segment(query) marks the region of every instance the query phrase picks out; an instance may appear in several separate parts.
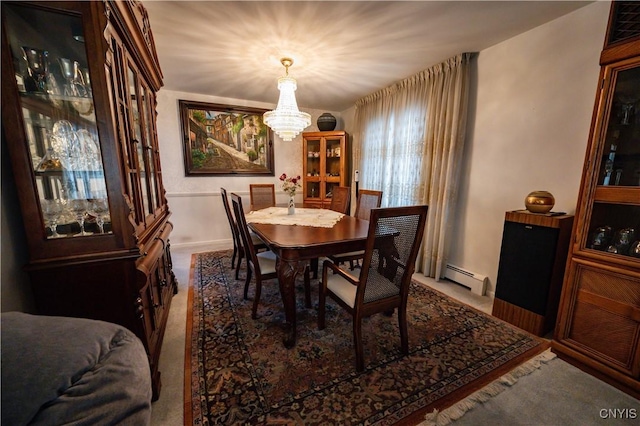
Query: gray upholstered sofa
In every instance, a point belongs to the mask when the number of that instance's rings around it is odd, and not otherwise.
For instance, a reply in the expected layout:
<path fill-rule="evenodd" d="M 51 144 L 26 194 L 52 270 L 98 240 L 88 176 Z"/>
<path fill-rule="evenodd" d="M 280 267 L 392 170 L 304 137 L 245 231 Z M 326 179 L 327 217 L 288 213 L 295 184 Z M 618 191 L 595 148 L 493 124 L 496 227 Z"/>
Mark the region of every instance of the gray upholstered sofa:
<path fill-rule="evenodd" d="M 150 421 L 152 389 L 147 355 L 140 340 L 126 328 L 106 322 L 74 318 L 38 316 L 15 312 L 1 314 L 1 373 L 2 425 L 61 425 L 65 424 L 84 425 L 148 425 Z"/>

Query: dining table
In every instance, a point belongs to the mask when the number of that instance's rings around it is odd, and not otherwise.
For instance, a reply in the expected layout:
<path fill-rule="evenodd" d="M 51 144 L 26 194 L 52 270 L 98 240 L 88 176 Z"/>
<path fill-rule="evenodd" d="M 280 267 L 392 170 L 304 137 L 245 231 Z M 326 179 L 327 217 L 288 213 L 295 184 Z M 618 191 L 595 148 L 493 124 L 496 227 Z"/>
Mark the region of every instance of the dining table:
<path fill-rule="evenodd" d="M 296 277 L 303 272 L 307 264 L 313 259 L 346 252 L 361 250 L 365 248 L 369 225 L 369 221 L 346 215 L 341 215 L 340 219 L 331 226 L 314 226 L 294 224 L 282 224 L 283 221 L 276 220 L 271 223 L 256 223 L 251 221 L 250 212 L 247 216 L 248 227 L 277 255 L 276 267 L 280 293 L 283 301 L 285 316 L 285 335 L 283 341 L 285 348 L 292 348 L 296 343 L 296 308 L 295 285 Z M 315 209 L 321 216 L 323 209 Z M 281 207 L 283 216 L 287 209 Z M 280 207 L 272 207 L 269 209 L 277 209 Z"/>

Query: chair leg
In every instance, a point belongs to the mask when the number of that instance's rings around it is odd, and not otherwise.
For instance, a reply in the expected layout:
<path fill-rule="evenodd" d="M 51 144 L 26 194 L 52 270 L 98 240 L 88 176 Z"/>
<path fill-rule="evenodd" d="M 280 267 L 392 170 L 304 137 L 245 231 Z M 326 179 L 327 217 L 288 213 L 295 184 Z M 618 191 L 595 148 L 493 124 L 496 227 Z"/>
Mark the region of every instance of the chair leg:
<path fill-rule="evenodd" d="M 304 276 L 305 298 L 305 307 L 307 308 L 311 308 L 311 304 L 310 285 L 310 270 L 308 264 L 306 267 L 305 265 Z"/>
<path fill-rule="evenodd" d="M 398 316 L 399 324 L 401 339 L 401 348 L 403 354 L 407 355 L 409 351 L 408 339 L 407 318 L 406 311 L 406 307 L 404 308 L 400 307 L 398 310 Z"/>
<path fill-rule="evenodd" d="M 236 280 L 240 279 L 239 278 L 239 272 L 241 267 L 242 261 L 242 260 L 245 256 L 244 255 L 244 249 L 241 247 L 239 247 L 238 252 L 238 263 L 237 261 L 235 276 Z M 245 297 L 246 299 L 246 294 Z"/>
<path fill-rule="evenodd" d="M 248 298 L 248 290 L 251 279 L 251 274 L 252 276 L 251 269 L 247 264 L 247 272 L 245 281 L 244 294 L 244 299 L 247 300 Z"/>
<path fill-rule="evenodd" d="M 325 279 L 320 283 L 319 290 L 319 294 L 318 317 L 318 329 L 322 331 L 325 327 L 326 292 L 324 285 Z M 324 275 L 324 270 L 323 273 Z"/>
<path fill-rule="evenodd" d="M 256 319 L 257 317 L 257 310 L 261 293 L 261 281 L 258 279 L 256 279 L 256 287 L 253 304 L 252 309 L 252 319 Z"/>
<path fill-rule="evenodd" d="M 361 320 L 356 314 L 353 318 L 353 325 L 354 341 L 356 356 L 356 371 L 360 372 L 364 370 L 364 361 L 362 340 L 361 331 Z"/>
<path fill-rule="evenodd" d="M 233 252 L 231 260 L 231 268 L 234 269 L 235 269 L 235 264 L 236 256 L 238 251 L 237 249 L 237 245 L 234 240 Z"/>
<path fill-rule="evenodd" d="M 311 269 L 313 272 L 313 278 L 316 279 L 318 278 L 318 274 L 319 260 L 318 258 L 313 258 L 312 260 L 311 258 L 310 265 Z"/>

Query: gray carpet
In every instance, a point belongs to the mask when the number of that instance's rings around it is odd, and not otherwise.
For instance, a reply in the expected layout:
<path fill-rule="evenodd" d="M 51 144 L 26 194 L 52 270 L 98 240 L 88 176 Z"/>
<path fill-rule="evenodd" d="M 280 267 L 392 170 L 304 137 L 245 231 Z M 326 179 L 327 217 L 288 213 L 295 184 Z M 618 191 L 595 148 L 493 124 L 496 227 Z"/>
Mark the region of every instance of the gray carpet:
<path fill-rule="evenodd" d="M 640 401 L 589 375 L 556 357 L 549 361 L 540 364 L 540 368 L 527 375 L 520 377 L 504 391 L 473 407 L 459 418 L 451 423 L 456 426 L 501 425 L 581 425 L 640 425 Z M 447 424 L 447 420 L 439 417 L 437 425 Z"/>

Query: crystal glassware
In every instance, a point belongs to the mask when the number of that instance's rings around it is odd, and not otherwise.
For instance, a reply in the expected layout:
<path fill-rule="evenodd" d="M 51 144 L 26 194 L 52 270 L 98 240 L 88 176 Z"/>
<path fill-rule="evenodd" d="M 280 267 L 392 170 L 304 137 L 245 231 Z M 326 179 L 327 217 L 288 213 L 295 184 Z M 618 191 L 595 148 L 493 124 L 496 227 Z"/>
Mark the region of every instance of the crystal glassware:
<path fill-rule="evenodd" d="M 89 204 L 88 213 L 95 216 L 97 225 L 101 234 L 105 233 L 104 232 L 104 218 L 109 212 L 108 200 L 105 198 L 92 199 Z"/>
<path fill-rule="evenodd" d="M 47 224 L 51 231 L 51 238 L 57 238 L 62 236 L 57 232 L 57 228 L 58 222 L 63 211 L 63 205 L 60 200 L 56 199 L 44 199 L 41 203 L 43 214 Z"/>
<path fill-rule="evenodd" d="M 22 47 L 23 57 L 27 63 L 29 76 L 32 80 L 31 84 L 25 84 L 28 91 L 37 91 L 47 93 L 47 85 L 46 83 L 48 71 L 48 51 L 24 46 Z"/>
<path fill-rule="evenodd" d="M 69 205 L 71 210 L 74 214 L 76 220 L 80 226 L 80 233 L 76 234 L 77 235 L 85 236 L 86 235 L 91 235 L 92 233 L 85 231 L 85 215 L 88 209 L 88 203 L 86 199 L 73 199 L 69 201 Z"/>

